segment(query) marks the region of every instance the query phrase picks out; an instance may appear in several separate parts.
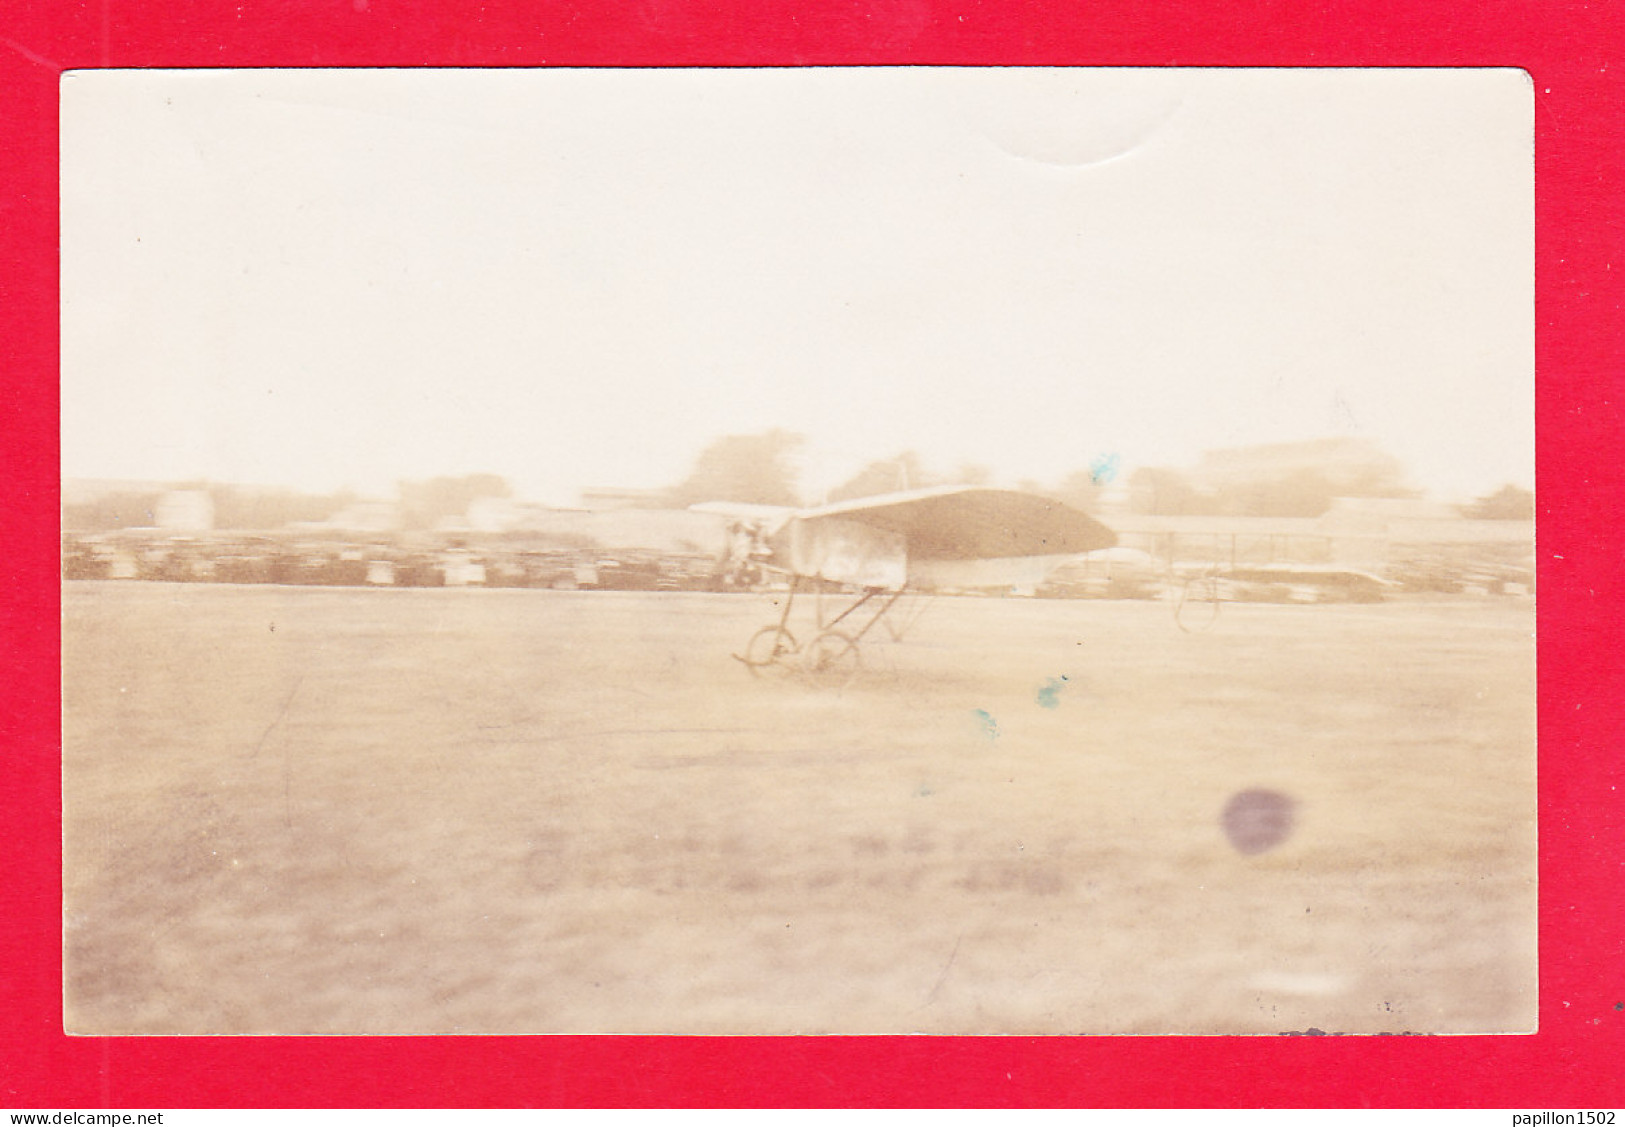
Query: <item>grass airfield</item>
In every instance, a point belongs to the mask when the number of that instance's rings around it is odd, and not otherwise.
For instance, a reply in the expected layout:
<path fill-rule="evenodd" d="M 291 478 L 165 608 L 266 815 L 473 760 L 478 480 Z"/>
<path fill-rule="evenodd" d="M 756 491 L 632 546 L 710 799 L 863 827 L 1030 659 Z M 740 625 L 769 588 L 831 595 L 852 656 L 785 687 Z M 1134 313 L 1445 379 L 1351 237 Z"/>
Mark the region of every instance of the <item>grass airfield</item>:
<path fill-rule="evenodd" d="M 729 656 L 777 612 L 770 596 L 461 589 L 327 589 L 75 581 L 64 586 L 64 929 L 67 1029 L 86 1034 L 354 1034 L 505 1033 L 874 1034 L 1466 1033 L 1530 1031 L 1536 1016 L 1535 686 L 1532 603 L 1522 598 L 1315 606 L 1229 604 L 1209 631 L 1183 634 L 1165 603 L 933 599 L 901 643 L 877 627 L 860 674 L 839 691 L 751 673 Z M 1296 820 L 1280 846 L 1249 856 L 1226 840 L 1219 814 L 1234 793 L 1257 786 L 1290 796 Z"/>

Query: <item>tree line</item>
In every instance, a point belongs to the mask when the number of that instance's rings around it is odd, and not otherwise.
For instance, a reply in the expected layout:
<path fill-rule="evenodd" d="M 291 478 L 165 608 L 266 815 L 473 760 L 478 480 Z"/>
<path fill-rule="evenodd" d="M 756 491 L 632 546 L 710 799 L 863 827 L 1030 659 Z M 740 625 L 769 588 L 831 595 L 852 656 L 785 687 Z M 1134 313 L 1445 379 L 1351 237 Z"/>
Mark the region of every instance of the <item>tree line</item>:
<path fill-rule="evenodd" d="M 1340 497 L 1410 499 L 1418 495 L 1407 484 L 1402 463 L 1372 447 L 1367 458 L 1351 462 L 1328 459 L 1324 466 L 1306 465 L 1242 475 L 1221 484 L 1203 484 L 1197 475 L 1176 468 L 1147 466 L 1135 469 L 1124 481 L 1129 511 L 1156 515 L 1318 518 Z M 822 498 L 807 498 L 798 489 L 795 456 L 805 440 L 797 433 L 776 429 L 757 434 L 724 436 L 703 449 L 687 479 L 666 492 L 668 502 L 677 507 L 708 500 L 773 505 L 835 502 L 895 491 L 945 485 L 982 485 L 993 477 L 988 467 L 966 463 L 946 472 L 928 467 L 917 452 L 907 451 L 869 463 Z M 1019 481 L 1017 488 L 1049 497 L 1084 511 L 1098 509 L 1103 491 L 1117 481 L 1118 467 L 1116 456 L 1100 456 L 1054 483 Z M 1530 491 L 1508 485 L 1461 508 L 1462 515 L 1476 519 L 1533 519 L 1534 503 Z"/>
<path fill-rule="evenodd" d="M 930 466 L 912 449 L 870 462 L 820 498 L 807 497 L 801 490 L 796 458 L 806 441 L 802 435 L 780 428 L 759 433 L 722 436 L 703 447 L 683 481 L 648 495 L 644 504 L 675 509 L 710 501 L 782 506 L 844 501 L 888 492 L 948 485 L 983 485 L 993 478 L 989 468 L 967 462 L 947 471 Z M 1139 467 L 1125 478 L 1127 508 L 1140 514 L 1318 518 L 1339 497 L 1411 498 L 1399 461 L 1379 454 L 1363 464 L 1322 467 L 1308 466 L 1242 477 L 1221 485 L 1205 485 L 1188 471 L 1164 467 Z M 315 493 L 194 481 L 173 487 L 205 493 L 213 505 L 213 526 L 220 529 L 265 530 L 332 520 L 362 500 L 351 490 Z M 479 473 L 398 483 L 398 524 L 408 530 L 424 530 L 463 519 L 475 500 L 512 498 L 512 488 L 500 474 Z M 93 500 L 63 506 L 63 529 L 70 532 L 153 526 L 162 493 L 149 488 L 107 493 Z M 1104 455 L 1053 483 L 1022 481 L 1016 486 L 1088 512 L 1098 509 L 1103 491 L 1118 480 L 1117 458 Z M 1535 501 L 1529 491 L 1508 485 L 1463 507 L 1462 515 L 1477 519 L 1533 519 Z"/>

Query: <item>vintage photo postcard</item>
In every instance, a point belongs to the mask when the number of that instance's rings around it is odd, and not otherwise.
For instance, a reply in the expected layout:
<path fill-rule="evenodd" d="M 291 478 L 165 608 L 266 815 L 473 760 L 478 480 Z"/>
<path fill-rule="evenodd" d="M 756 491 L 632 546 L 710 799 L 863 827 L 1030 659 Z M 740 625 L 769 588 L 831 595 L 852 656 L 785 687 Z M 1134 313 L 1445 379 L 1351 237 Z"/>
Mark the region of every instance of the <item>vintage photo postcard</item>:
<path fill-rule="evenodd" d="M 61 81 L 64 1025 L 72 1034 L 1521 1034 L 1537 1024 L 1532 89 L 1522 70 L 1158 70 L 887 67 L 859 69 L 67 71 Z"/>

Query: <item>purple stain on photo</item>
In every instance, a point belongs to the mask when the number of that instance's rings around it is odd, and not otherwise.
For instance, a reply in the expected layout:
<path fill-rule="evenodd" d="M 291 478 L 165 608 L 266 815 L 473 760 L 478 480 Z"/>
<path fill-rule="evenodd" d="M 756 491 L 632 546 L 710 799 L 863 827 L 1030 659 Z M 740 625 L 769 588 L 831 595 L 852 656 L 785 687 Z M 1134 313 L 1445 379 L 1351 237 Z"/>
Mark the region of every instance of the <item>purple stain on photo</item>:
<path fill-rule="evenodd" d="M 1288 795 L 1268 789 L 1248 789 L 1234 794 L 1226 804 L 1221 816 L 1221 824 L 1228 840 L 1239 853 L 1250 855 L 1262 853 L 1281 845 L 1290 835 L 1294 826 L 1296 801 Z"/>

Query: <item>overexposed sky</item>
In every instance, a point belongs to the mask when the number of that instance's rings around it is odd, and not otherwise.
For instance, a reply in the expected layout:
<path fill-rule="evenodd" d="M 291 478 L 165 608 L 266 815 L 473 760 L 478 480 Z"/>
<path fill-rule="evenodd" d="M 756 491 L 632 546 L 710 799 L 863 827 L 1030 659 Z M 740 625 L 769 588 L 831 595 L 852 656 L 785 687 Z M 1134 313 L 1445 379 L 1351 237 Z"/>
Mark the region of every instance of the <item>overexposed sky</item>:
<path fill-rule="evenodd" d="M 310 70 L 69 72 L 62 86 L 63 470 L 65 476 L 240 481 L 391 495 L 397 479 L 480 472 L 502 473 L 526 499 L 569 504 L 585 486 L 656 487 L 677 482 L 715 436 L 781 427 L 806 435 L 804 485 L 815 495 L 870 461 L 913 448 L 932 466 L 986 465 L 1000 482 L 1053 481 L 1115 453 L 1122 467 L 1192 464 L 1204 448 L 1338 436 L 1367 437 L 1406 461 L 1414 484 L 1445 500 L 1533 482 L 1533 95 L 1522 71 L 868 69 L 766 70 Z"/>

